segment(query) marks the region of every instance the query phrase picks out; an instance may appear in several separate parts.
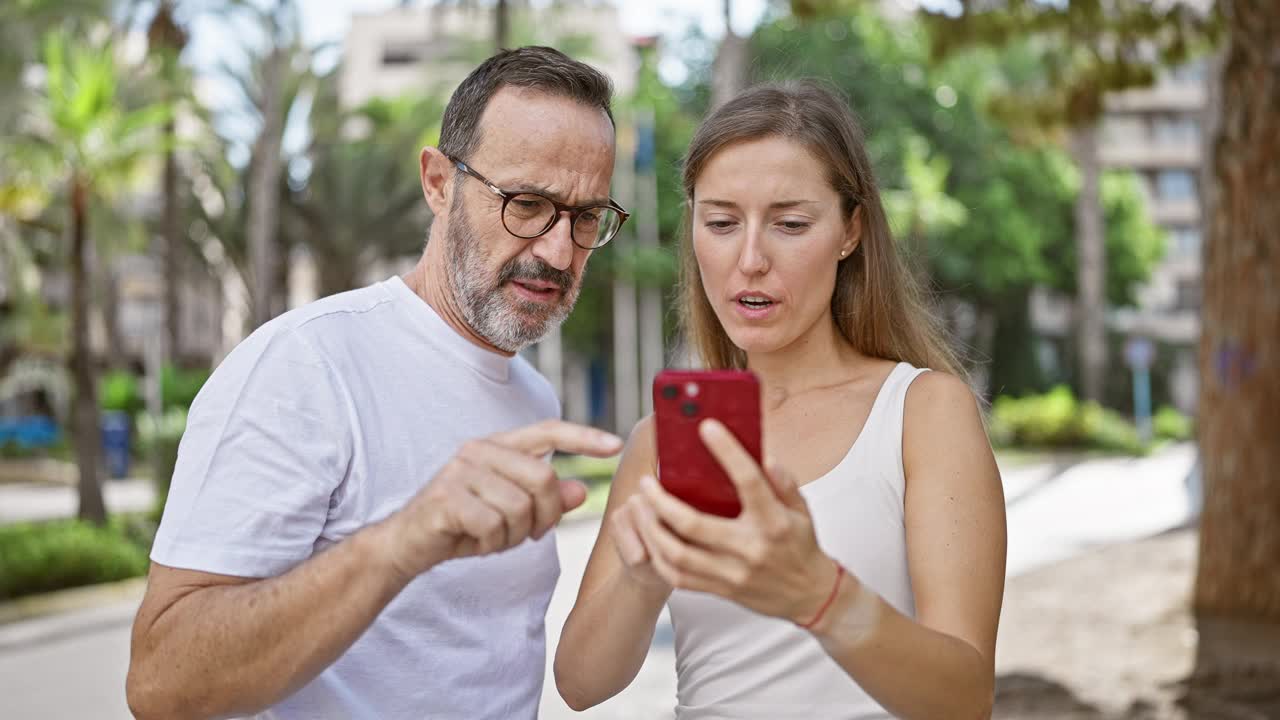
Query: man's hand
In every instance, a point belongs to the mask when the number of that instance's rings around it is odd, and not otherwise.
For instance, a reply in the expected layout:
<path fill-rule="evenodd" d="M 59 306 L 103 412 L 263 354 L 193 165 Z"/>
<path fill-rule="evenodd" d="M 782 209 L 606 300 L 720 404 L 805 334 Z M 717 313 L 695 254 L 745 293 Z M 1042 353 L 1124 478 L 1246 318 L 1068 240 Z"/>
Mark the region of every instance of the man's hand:
<path fill-rule="evenodd" d="M 384 547 L 395 570 L 408 580 L 448 559 L 493 553 L 516 546 L 528 538 L 540 539 L 563 515 L 585 501 L 586 491 L 580 482 L 560 480 L 546 457 L 553 450 L 599 457 L 609 457 L 621 451 L 622 439 L 596 429 L 554 419 L 466 443 L 415 497 L 383 524 Z"/>

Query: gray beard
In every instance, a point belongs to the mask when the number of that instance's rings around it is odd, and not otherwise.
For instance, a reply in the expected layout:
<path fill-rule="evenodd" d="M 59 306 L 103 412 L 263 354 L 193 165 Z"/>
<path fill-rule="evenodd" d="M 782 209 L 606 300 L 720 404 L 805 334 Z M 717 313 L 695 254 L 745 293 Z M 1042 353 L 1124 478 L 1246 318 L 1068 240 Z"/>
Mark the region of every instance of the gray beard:
<path fill-rule="evenodd" d="M 576 302 L 580 288 L 569 271 L 557 269 L 537 260 L 512 259 L 494 275 L 488 268 L 488 258 L 471 229 L 460 195 L 455 195 L 450 211 L 450 226 L 445 236 L 448 271 L 465 321 L 475 333 L 495 347 L 505 352 L 516 353 L 545 337 L 550 330 L 564 321 Z M 503 289 L 512 279 L 550 281 L 562 287 L 560 301 L 552 306 L 511 298 Z"/>

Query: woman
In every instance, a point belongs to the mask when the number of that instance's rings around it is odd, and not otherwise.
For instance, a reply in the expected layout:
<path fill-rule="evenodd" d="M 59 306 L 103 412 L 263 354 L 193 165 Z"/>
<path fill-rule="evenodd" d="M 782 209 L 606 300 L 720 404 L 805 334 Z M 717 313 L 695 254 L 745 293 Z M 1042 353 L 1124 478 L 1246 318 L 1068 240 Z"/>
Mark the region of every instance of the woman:
<path fill-rule="evenodd" d="M 556 655 L 555 672 L 559 692 L 575 710 L 595 705 L 622 690 L 634 678 L 646 655 L 661 608 L 669 604 L 676 642 L 679 718 L 981 718 L 991 713 L 994 651 L 1004 578 L 1005 530 L 1002 488 L 976 401 L 895 249 L 857 124 L 844 104 L 816 84 L 802 83 L 751 88 L 707 117 L 695 136 L 683 167 L 690 229 L 683 247 L 683 307 L 688 338 L 707 368 L 750 368 L 761 379 L 766 467 L 760 468 L 721 425 L 705 420 L 698 431 L 736 484 L 745 510 L 733 521 L 700 513 L 664 491 L 657 481 L 653 422 L 647 417 L 634 429 L 615 478 L 603 524 Z"/>

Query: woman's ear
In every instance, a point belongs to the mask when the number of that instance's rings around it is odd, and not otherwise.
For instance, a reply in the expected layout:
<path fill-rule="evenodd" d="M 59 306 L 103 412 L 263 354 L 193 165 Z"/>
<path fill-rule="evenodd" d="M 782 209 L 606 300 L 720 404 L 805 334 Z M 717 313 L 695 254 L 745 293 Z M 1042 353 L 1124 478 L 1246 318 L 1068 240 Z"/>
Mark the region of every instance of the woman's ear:
<path fill-rule="evenodd" d="M 854 210 L 847 223 L 845 237 L 840 247 L 839 256 L 841 260 L 850 256 L 856 249 L 860 243 L 862 231 L 862 208 L 859 204 Z"/>

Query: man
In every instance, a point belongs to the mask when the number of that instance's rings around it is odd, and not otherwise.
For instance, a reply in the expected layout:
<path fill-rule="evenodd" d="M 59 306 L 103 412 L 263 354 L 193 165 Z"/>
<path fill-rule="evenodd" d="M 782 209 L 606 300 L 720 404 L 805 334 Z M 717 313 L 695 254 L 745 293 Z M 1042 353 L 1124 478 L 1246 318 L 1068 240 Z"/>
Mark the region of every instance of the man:
<path fill-rule="evenodd" d="M 549 384 L 515 354 L 564 319 L 574 303 L 591 249 L 609 241 L 627 216 L 608 196 L 615 149 L 608 78 L 550 48 L 523 48 L 494 55 L 463 81 L 445 110 L 439 148 L 425 148 L 420 158 L 422 188 L 435 217 L 424 255 L 407 276 L 321 300 L 268 322 L 227 357 L 192 406 L 165 512 L 154 546 L 148 590 L 135 621 L 127 692 L 130 706 L 141 719 L 255 715 L 259 718 L 535 718 L 545 669 L 544 614 L 560 570 L 550 529 L 586 496 L 581 484 L 559 482 L 546 459 L 553 450 L 609 457 L 622 447 L 615 436 L 556 420 L 560 408 Z"/>

